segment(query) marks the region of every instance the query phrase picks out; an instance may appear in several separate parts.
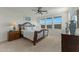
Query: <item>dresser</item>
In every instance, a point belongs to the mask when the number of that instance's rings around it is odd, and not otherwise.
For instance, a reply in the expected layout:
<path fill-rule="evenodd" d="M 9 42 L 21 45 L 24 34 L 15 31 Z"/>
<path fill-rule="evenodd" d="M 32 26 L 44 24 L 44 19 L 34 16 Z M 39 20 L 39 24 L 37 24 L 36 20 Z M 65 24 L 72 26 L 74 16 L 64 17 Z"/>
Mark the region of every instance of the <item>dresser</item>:
<path fill-rule="evenodd" d="M 20 31 L 9 31 L 8 34 L 8 41 L 11 41 L 16 40 L 20 38 Z"/>
<path fill-rule="evenodd" d="M 62 47 L 60 48 L 62 48 L 62 52 L 79 52 L 79 36 L 77 35 L 71 35 L 67 34 L 63 34 L 61 35 L 62 41 L 61 39 L 62 43 L 61 41 L 62 45 L 61 43 Z"/>

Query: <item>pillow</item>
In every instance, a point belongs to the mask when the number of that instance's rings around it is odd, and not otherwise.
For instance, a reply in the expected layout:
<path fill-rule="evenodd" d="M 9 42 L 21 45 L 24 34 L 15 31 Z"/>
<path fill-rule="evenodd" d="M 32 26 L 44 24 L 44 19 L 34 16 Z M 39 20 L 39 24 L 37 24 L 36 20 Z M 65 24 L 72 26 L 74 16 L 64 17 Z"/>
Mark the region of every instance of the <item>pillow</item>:
<path fill-rule="evenodd" d="M 25 27 L 25 30 L 28 31 L 32 31 L 33 30 L 32 27 Z"/>

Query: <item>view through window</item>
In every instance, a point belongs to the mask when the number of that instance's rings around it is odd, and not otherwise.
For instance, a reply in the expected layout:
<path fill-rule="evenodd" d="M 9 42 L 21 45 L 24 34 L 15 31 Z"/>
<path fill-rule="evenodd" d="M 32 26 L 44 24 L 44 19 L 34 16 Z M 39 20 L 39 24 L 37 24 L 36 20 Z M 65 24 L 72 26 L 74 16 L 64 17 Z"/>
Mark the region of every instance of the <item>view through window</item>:
<path fill-rule="evenodd" d="M 43 27 L 47 26 L 47 28 L 54 28 L 52 27 L 60 29 L 61 27 L 62 21 L 62 17 L 61 16 L 57 16 L 59 17 L 49 18 L 41 19 L 40 22 L 41 27 L 45 26 Z"/>

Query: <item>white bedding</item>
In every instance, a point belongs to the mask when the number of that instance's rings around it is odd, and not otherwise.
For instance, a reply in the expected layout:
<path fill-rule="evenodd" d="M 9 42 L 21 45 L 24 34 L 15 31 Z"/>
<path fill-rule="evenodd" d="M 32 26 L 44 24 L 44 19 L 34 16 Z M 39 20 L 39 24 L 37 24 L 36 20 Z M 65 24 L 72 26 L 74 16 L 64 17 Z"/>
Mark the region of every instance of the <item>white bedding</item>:
<path fill-rule="evenodd" d="M 35 31 L 34 30 L 28 31 L 28 30 L 22 30 L 22 33 L 25 38 L 27 38 L 33 41 L 34 40 L 34 33 Z M 43 36 L 43 31 L 38 34 L 37 37 L 39 39 Z M 39 29 L 38 31 L 40 31 Z M 36 31 L 37 31 L 37 30 Z"/>
<path fill-rule="evenodd" d="M 23 32 L 22 30 L 22 33 L 24 37 L 29 39 L 33 41 L 34 35 L 34 31 L 28 31 L 24 30 Z"/>

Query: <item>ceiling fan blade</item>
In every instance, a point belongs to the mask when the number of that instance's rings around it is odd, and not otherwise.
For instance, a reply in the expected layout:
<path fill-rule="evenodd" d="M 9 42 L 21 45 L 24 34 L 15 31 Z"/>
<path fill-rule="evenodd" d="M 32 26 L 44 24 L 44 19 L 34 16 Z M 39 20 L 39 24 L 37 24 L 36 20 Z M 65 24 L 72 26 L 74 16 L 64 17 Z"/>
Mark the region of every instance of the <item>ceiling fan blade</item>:
<path fill-rule="evenodd" d="M 38 12 L 34 13 L 37 14 L 38 14 Z"/>
<path fill-rule="evenodd" d="M 43 15 L 43 12 L 46 12 L 47 14 L 47 10 L 43 10 L 42 7 L 37 7 L 34 11 L 34 9 L 31 10 L 35 12 L 36 15 L 37 13 Z"/>
<path fill-rule="evenodd" d="M 47 12 L 47 10 L 41 10 L 41 12 Z"/>
<path fill-rule="evenodd" d="M 38 10 L 41 10 L 42 8 L 43 7 L 38 7 Z"/>
<path fill-rule="evenodd" d="M 43 15 L 43 13 L 39 13 L 42 15 Z"/>
<path fill-rule="evenodd" d="M 32 9 L 33 12 L 36 12 L 36 10 Z"/>

